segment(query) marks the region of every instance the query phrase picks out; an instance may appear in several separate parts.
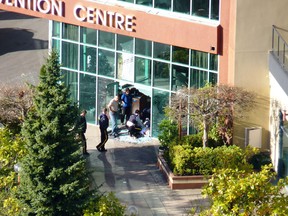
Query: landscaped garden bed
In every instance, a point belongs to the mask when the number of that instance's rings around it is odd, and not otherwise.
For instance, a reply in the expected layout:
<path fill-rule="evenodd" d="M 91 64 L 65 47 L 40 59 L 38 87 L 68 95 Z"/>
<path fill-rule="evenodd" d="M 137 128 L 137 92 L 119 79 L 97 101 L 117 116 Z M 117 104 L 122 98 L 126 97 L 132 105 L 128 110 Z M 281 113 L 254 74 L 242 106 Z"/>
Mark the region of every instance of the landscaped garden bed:
<path fill-rule="evenodd" d="M 158 168 L 162 171 L 166 178 L 170 188 L 173 190 L 174 189 L 199 189 L 203 187 L 204 185 L 208 183 L 207 177 L 206 177 L 202 175 L 180 176 L 175 176 L 171 170 L 170 169 L 167 163 L 161 154 L 158 155 L 157 164 Z"/>

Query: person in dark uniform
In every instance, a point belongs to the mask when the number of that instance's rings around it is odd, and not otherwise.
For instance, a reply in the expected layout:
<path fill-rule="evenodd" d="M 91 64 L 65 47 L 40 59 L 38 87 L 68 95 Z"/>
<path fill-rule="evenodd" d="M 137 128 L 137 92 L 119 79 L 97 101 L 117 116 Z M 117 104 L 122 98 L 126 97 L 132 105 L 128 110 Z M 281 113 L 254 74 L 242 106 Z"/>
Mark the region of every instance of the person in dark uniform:
<path fill-rule="evenodd" d="M 126 124 L 126 126 L 129 132 L 130 136 L 133 136 L 137 138 L 143 135 L 142 132 L 141 134 L 143 128 L 145 128 L 145 127 L 142 122 L 140 118 L 140 111 L 138 110 L 136 110 L 134 114 L 130 115 L 129 119 Z"/>
<path fill-rule="evenodd" d="M 106 151 L 108 151 L 105 149 L 105 145 L 108 139 L 108 134 L 107 129 L 109 125 L 109 119 L 107 115 L 108 110 L 107 108 L 103 108 L 103 110 L 99 117 L 98 121 L 99 121 L 100 132 L 101 136 L 101 142 L 96 146 L 97 150 L 101 152 Z"/>
<path fill-rule="evenodd" d="M 80 136 L 83 148 L 83 154 L 88 155 L 89 153 L 87 151 L 87 143 L 85 133 L 86 133 L 87 125 L 86 116 L 87 112 L 86 110 L 82 110 L 80 116 L 78 124 L 79 126 L 79 136 Z"/>

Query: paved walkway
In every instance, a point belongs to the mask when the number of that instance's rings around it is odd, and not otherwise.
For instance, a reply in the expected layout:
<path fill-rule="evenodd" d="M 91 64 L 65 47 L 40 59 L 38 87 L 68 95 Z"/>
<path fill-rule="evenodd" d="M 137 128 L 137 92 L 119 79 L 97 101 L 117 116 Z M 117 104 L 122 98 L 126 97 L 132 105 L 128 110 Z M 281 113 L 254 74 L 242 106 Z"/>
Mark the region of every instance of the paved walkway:
<path fill-rule="evenodd" d="M 93 180 L 95 185 L 102 185 L 99 191 L 108 192 L 113 191 L 120 200 L 127 208 L 127 213 L 130 211 L 142 216 L 188 215 L 189 210 L 194 206 L 199 210 L 201 205 L 204 205 L 208 202 L 202 197 L 200 189 L 176 190 L 170 190 L 164 176 L 156 166 L 157 160 L 157 151 L 159 144 L 157 140 L 151 138 L 148 142 L 139 143 L 125 142 L 114 139 L 109 139 L 106 145 L 107 152 L 98 152 L 95 147 L 99 142 L 100 138 L 99 133 L 99 128 L 96 126 L 89 125 L 86 133 L 88 141 L 88 152 L 91 154 L 87 158 L 92 172 Z"/>

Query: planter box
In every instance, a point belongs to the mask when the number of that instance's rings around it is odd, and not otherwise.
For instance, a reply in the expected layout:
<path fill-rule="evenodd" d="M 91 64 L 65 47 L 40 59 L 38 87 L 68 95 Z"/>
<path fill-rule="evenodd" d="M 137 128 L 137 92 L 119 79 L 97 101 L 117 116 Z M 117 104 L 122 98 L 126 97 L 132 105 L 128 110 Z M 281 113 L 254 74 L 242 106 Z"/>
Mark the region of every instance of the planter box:
<path fill-rule="evenodd" d="M 158 167 L 164 174 L 165 175 L 168 182 L 169 186 L 172 190 L 175 189 L 201 189 L 204 185 L 208 183 L 208 181 L 203 175 L 185 176 L 175 176 L 170 169 L 168 165 L 161 154 L 158 155 L 157 165 Z"/>

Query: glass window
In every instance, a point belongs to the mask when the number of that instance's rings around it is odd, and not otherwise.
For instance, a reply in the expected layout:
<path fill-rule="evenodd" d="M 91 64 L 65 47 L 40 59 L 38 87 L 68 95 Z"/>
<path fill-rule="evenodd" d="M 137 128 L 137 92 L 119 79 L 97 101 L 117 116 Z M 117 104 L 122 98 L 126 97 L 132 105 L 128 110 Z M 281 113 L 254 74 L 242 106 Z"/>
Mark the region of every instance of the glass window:
<path fill-rule="evenodd" d="M 202 68 L 208 69 L 208 53 L 194 50 L 192 50 L 191 53 L 191 66 Z"/>
<path fill-rule="evenodd" d="M 173 11 L 187 14 L 190 14 L 190 0 L 173 0 Z"/>
<path fill-rule="evenodd" d="M 152 7 L 152 0 L 136 0 L 136 4 L 148 6 Z"/>
<path fill-rule="evenodd" d="M 114 52 L 99 49 L 98 62 L 98 74 L 110 77 L 114 77 L 115 65 L 115 56 Z"/>
<path fill-rule="evenodd" d="M 196 16 L 208 18 L 209 16 L 209 0 L 193 0 L 192 3 L 192 14 Z"/>
<path fill-rule="evenodd" d="M 160 62 L 154 61 L 154 75 L 153 86 L 156 87 L 169 90 L 170 84 L 170 65 L 167 63 Z"/>
<path fill-rule="evenodd" d="M 63 76 L 62 80 L 65 84 L 65 85 L 69 87 L 70 95 L 73 101 L 73 102 L 78 103 L 78 73 L 72 72 L 67 70 L 63 70 L 62 68 L 61 73 Z"/>
<path fill-rule="evenodd" d="M 138 83 L 150 86 L 151 84 L 151 60 L 137 57 L 135 57 L 135 81 Z"/>
<path fill-rule="evenodd" d="M 218 55 L 212 54 L 210 54 L 210 65 L 209 69 L 212 70 L 217 71 L 218 69 Z"/>
<path fill-rule="evenodd" d="M 188 65 L 189 63 L 189 49 L 178 47 L 173 46 L 172 49 L 172 61 L 174 62 L 186 64 Z"/>
<path fill-rule="evenodd" d="M 219 20 L 219 0 L 211 0 L 211 19 L 218 20 Z"/>
<path fill-rule="evenodd" d="M 152 103 L 152 126 L 153 130 L 152 131 L 152 135 L 153 137 L 157 137 L 159 133 L 159 129 L 158 127 L 159 123 L 163 120 L 165 116 L 164 113 L 164 108 L 168 105 L 169 101 L 169 93 L 164 91 L 156 90 L 157 89 L 153 90 Z"/>
<path fill-rule="evenodd" d="M 62 62 L 62 66 L 65 67 L 73 69 L 77 69 L 78 65 L 77 66 L 78 60 L 78 45 L 76 44 L 70 43 L 63 41 L 62 44 L 62 57 L 61 55 Z"/>
<path fill-rule="evenodd" d="M 210 72 L 209 75 L 209 82 L 213 84 L 217 84 L 218 82 L 218 75 L 219 74 L 215 73 Z"/>
<path fill-rule="evenodd" d="M 193 69 L 191 70 L 190 81 L 190 86 L 191 88 L 195 88 L 197 89 L 203 87 L 207 84 L 208 80 L 208 72 L 200 70 Z"/>
<path fill-rule="evenodd" d="M 117 40 L 117 50 L 130 53 L 133 53 L 133 38 L 131 37 L 126 36 L 122 35 L 118 35 Z"/>
<path fill-rule="evenodd" d="M 184 87 L 187 87 L 188 85 L 188 80 L 189 68 L 180 66 L 174 65 L 172 67 L 172 86 L 171 90 L 176 91 Z"/>
<path fill-rule="evenodd" d="M 155 6 L 153 7 L 167 10 L 169 10 L 171 9 L 171 0 L 154 0 L 154 2 Z"/>
<path fill-rule="evenodd" d="M 78 41 L 78 26 L 74 25 L 68 24 L 63 23 L 62 29 L 63 33 L 62 32 L 63 36 L 63 39 L 73 40 L 74 41 Z"/>
<path fill-rule="evenodd" d="M 57 50 L 58 53 L 60 53 L 60 40 L 52 39 L 52 48 L 56 50 Z"/>
<path fill-rule="evenodd" d="M 81 45 L 80 48 L 80 70 L 87 72 L 96 73 L 96 49 L 91 47 Z"/>
<path fill-rule="evenodd" d="M 60 23 L 55 21 L 53 21 L 52 24 L 52 36 L 55 37 L 60 37 Z"/>
<path fill-rule="evenodd" d="M 115 49 L 115 35 L 114 33 L 99 31 L 99 47 L 103 47 L 113 49 Z"/>
<path fill-rule="evenodd" d="M 170 60 L 170 45 L 160 43 L 156 43 L 155 41 L 154 46 L 154 58 L 157 58 L 166 60 Z"/>
<path fill-rule="evenodd" d="M 128 53 L 121 53 L 117 54 L 117 78 L 129 81 L 134 82 L 134 57 L 132 54 Z"/>
<path fill-rule="evenodd" d="M 81 27 L 80 29 L 80 33 L 81 37 L 80 38 L 80 42 L 88 44 L 96 45 L 97 34 L 97 30 Z"/>
<path fill-rule="evenodd" d="M 89 75 L 85 74 L 80 74 L 79 91 L 79 105 L 80 109 L 86 109 L 87 111 L 86 118 L 87 122 L 95 124 L 95 115 L 96 95 L 96 77 L 94 76 Z"/>
<path fill-rule="evenodd" d="M 152 49 L 152 42 L 150 41 L 139 39 L 135 39 L 135 54 L 146 56 L 147 56 L 151 57 Z"/>
<path fill-rule="evenodd" d="M 103 108 L 107 107 L 107 106 L 112 98 L 113 99 L 115 95 L 119 95 L 119 83 L 109 79 L 99 77 L 98 80 L 98 89 L 97 108 L 97 116 L 99 116 Z M 110 122 L 111 124 L 111 121 Z"/>

